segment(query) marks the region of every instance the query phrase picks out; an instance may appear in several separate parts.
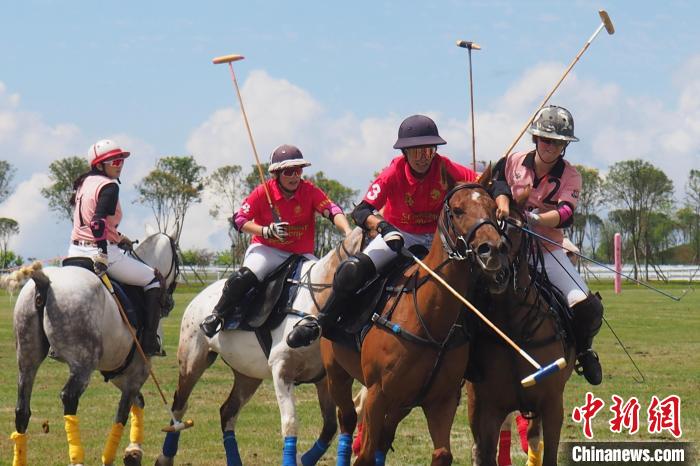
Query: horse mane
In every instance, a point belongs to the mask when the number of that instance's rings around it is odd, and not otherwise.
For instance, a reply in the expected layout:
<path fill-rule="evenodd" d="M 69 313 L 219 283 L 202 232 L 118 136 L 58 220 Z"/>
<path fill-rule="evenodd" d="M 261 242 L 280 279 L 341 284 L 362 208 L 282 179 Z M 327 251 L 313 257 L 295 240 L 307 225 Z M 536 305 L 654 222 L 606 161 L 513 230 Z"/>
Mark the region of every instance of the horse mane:
<path fill-rule="evenodd" d="M 24 266 L 10 273 L 0 276 L 0 288 L 6 289 L 10 294 L 14 294 L 18 290 L 30 279 L 36 276 L 40 280 L 40 276 L 45 276 L 42 271 L 42 263 L 39 261 L 35 261 L 29 265 Z"/>

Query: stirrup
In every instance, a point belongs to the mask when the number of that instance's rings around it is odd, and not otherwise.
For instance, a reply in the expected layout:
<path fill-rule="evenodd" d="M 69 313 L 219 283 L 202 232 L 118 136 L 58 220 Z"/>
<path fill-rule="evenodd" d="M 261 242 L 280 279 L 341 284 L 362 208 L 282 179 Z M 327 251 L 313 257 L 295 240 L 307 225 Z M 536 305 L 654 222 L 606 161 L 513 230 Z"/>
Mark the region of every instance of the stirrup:
<path fill-rule="evenodd" d="M 223 328 L 224 320 L 220 317 L 214 314 L 209 314 L 199 325 L 200 328 L 207 337 L 211 338 Z M 216 326 L 212 327 L 213 323 Z"/>

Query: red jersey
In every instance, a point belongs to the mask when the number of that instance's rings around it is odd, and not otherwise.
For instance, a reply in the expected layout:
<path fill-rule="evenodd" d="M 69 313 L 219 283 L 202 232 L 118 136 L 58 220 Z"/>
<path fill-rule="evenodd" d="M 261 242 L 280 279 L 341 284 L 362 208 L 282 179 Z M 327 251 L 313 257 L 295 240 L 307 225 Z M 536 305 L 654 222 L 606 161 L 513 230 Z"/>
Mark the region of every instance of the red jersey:
<path fill-rule="evenodd" d="M 266 239 L 258 235 L 253 236 L 252 243 L 261 243 L 281 250 L 299 254 L 314 254 L 315 212 L 322 214 L 324 210 L 329 210 L 334 205 L 322 190 L 306 180 L 302 180 L 291 198 L 286 198 L 280 190 L 277 180 L 271 179 L 265 182 L 269 191 L 274 205 L 277 209 L 283 222 L 288 222 L 288 236 L 283 242 L 274 238 Z M 248 221 L 252 221 L 260 225 L 268 225 L 273 222 L 272 212 L 269 206 L 263 185 L 258 185 L 244 201 L 242 205 L 234 217 L 237 225 L 241 226 Z"/>
<path fill-rule="evenodd" d="M 532 188 L 524 207 L 528 210 L 539 209 L 539 213 L 544 213 L 552 210 L 556 210 L 560 203 L 568 203 L 573 211 L 577 205 L 579 195 L 582 185 L 582 179 L 579 173 L 569 162 L 562 158 L 557 161 L 548 174 L 537 180 L 535 172 L 535 151 L 512 153 L 507 159 L 505 169 L 506 180 L 511 189 L 514 199 L 518 199 L 528 187 Z M 539 225 L 534 225 L 533 230 L 538 233 L 561 244 L 564 236 L 561 229 Z M 549 249 L 554 247 L 545 242 L 544 246 Z"/>
<path fill-rule="evenodd" d="M 476 181 L 476 175 L 471 169 L 451 161 L 446 157 L 436 154 L 433 159 L 429 170 L 423 177 L 418 178 L 414 175 L 406 158 L 402 155 L 393 159 L 390 165 L 382 171 L 378 178 L 371 185 L 363 200 L 378 210 L 384 208 L 383 217 L 402 231 L 414 234 L 434 233 L 437 228 L 437 223 L 448 188 L 449 179 L 455 182 L 472 182 Z"/>

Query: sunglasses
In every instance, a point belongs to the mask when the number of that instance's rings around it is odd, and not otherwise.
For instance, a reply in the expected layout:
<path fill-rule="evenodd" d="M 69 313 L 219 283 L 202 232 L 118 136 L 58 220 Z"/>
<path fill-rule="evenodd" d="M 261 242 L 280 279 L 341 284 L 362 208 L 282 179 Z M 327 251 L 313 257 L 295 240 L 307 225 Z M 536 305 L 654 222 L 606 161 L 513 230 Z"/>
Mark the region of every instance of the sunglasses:
<path fill-rule="evenodd" d="M 282 175 L 286 176 L 287 177 L 300 176 L 302 172 L 303 169 L 300 167 L 297 167 L 293 168 L 288 168 L 281 171 Z"/>
<path fill-rule="evenodd" d="M 560 147 L 564 146 L 566 142 L 562 140 L 551 139 L 540 137 L 537 139 L 544 144 L 549 145 L 554 145 Z"/>
<path fill-rule="evenodd" d="M 125 158 L 118 158 L 105 162 L 105 163 L 111 166 L 116 168 L 121 167 L 124 163 Z"/>
<path fill-rule="evenodd" d="M 408 154 L 418 159 L 423 158 L 427 159 L 431 159 L 436 154 L 437 148 L 434 146 L 429 146 L 427 147 L 413 147 L 407 149 Z"/>

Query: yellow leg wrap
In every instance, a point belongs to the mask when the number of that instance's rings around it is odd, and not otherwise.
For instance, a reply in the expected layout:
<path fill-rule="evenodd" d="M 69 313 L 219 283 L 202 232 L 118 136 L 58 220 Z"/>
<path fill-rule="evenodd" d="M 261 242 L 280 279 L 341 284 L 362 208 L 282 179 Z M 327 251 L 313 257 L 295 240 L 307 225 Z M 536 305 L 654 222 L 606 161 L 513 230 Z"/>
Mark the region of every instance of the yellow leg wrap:
<path fill-rule="evenodd" d="M 14 450 L 13 461 L 12 466 L 27 466 L 27 438 L 26 434 L 21 434 L 15 431 L 11 435 L 10 439 L 14 441 Z"/>
<path fill-rule="evenodd" d="M 120 423 L 113 424 L 106 443 L 102 455 L 102 463 L 108 465 L 113 463 L 116 457 L 116 451 L 120 442 L 123 433 L 124 425 Z"/>
<path fill-rule="evenodd" d="M 76 415 L 64 415 L 65 425 L 65 430 L 67 435 L 67 439 L 69 447 L 69 457 L 72 464 L 80 464 L 84 463 L 84 451 L 81 443 L 78 416 Z"/>
<path fill-rule="evenodd" d="M 130 411 L 131 415 L 130 438 L 130 443 L 143 444 L 144 440 L 144 409 L 139 407 L 133 404 Z"/>
<path fill-rule="evenodd" d="M 528 460 L 525 466 L 543 466 L 543 447 L 544 449 L 543 441 L 540 441 L 537 450 L 533 450 L 532 447 L 529 447 L 528 452 Z"/>

